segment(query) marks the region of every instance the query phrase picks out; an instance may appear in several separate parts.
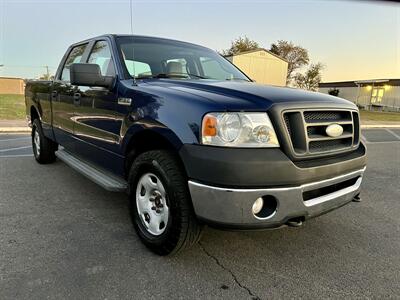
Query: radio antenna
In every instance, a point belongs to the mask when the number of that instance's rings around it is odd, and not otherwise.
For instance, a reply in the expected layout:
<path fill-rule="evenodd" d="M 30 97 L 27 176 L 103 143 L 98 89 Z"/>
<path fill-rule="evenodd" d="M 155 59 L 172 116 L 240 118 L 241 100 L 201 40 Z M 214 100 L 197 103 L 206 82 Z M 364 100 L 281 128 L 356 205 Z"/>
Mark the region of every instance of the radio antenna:
<path fill-rule="evenodd" d="M 135 76 L 136 76 L 135 68 L 134 53 L 134 44 L 133 27 L 133 9 L 132 0 L 130 0 L 130 27 L 131 31 L 132 47 L 132 61 L 133 81 L 133 85 L 137 85 Z"/>

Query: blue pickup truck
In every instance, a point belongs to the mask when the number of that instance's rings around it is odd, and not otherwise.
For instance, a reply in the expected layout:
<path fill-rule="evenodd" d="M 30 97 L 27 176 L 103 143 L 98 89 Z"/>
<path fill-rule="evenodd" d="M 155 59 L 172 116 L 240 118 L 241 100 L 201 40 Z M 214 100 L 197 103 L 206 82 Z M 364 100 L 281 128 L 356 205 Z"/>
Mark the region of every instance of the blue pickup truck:
<path fill-rule="evenodd" d="M 67 50 L 52 81 L 31 81 L 27 83 L 25 99 L 27 116 L 32 129 L 32 143 L 35 160 L 42 164 L 52 163 L 58 158 L 109 191 L 128 192 L 133 225 L 144 244 L 160 256 L 175 253 L 198 242 L 204 224 L 229 229 L 261 229 L 285 226 L 299 226 L 307 219 L 323 214 L 353 201 L 359 201 L 360 187 L 366 164 L 366 148 L 360 139 L 360 125 L 358 108 L 354 104 L 341 98 L 293 89 L 256 84 L 242 72 L 216 52 L 201 46 L 169 39 L 127 35 L 104 35 L 74 44 Z"/>

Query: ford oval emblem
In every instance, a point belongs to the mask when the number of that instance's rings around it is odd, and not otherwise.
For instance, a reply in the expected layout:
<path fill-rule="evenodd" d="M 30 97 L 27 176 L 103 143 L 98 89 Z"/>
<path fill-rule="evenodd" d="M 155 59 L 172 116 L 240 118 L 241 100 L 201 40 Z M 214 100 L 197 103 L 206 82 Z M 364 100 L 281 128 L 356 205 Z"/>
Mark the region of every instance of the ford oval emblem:
<path fill-rule="evenodd" d="M 327 126 L 325 131 L 328 136 L 333 137 L 338 137 L 342 135 L 343 131 L 343 127 L 341 125 L 337 124 L 332 124 L 328 126 Z"/>

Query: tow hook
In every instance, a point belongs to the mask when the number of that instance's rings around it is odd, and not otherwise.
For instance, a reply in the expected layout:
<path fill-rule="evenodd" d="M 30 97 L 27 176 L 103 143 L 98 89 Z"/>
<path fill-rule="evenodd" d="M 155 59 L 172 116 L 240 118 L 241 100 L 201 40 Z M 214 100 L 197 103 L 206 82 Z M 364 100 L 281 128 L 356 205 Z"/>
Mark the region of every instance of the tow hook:
<path fill-rule="evenodd" d="M 302 226 L 303 222 L 302 218 L 293 218 L 286 222 L 286 225 L 290 227 L 298 227 Z"/>
<path fill-rule="evenodd" d="M 362 200 L 359 193 L 358 195 L 357 193 L 357 196 L 356 194 L 352 200 L 354 202 L 361 202 Z"/>

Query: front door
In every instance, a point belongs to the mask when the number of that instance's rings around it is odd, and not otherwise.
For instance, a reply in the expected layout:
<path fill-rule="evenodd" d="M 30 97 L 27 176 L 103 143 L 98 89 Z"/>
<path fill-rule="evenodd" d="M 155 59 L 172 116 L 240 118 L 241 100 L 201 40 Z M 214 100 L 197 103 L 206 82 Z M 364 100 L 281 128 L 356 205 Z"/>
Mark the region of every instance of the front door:
<path fill-rule="evenodd" d="M 384 87 L 375 87 L 372 89 L 371 98 L 371 104 L 374 105 L 381 105 L 384 93 Z"/>
<path fill-rule="evenodd" d="M 99 87 L 93 87 L 79 86 L 76 95 L 79 96 L 79 100 L 76 98 L 74 109 L 74 132 L 76 139 L 75 149 L 76 153 L 84 158 L 113 172 L 120 173 L 123 166 L 123 157 L 119 155 L 120 147 L 120 132 L 124 116 L 124 114 L 118 112 L 118 99 L 117 88 L 110 90 Z M 109 42 L 105 40 L 99 40 L 92 44 L 92 48 L 86 62 L 99 65 L 103 76 L 116 76 L 115 67 L 111 54 Z"/>

